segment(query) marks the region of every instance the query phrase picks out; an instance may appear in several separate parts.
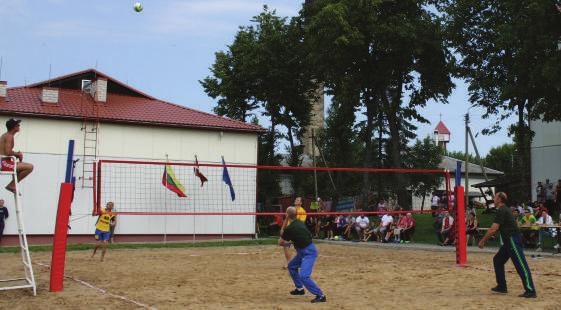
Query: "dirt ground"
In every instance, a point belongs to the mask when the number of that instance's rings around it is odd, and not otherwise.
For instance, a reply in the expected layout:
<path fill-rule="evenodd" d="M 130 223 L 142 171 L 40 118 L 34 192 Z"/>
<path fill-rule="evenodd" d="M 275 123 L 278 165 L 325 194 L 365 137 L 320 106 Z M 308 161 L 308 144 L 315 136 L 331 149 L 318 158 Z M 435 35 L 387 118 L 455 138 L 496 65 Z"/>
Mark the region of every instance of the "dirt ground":
<path fill-rule="evenodd" d="M 0 291 L 0 309 L 142 309 L 142 304 L 159 309 L 372 309 L 376 308 L 427 309 L 463 308 L 468 309 L 561 309 L 559 294 L 561 276 L 551 274 L 561 274 L 561 262 L 553 257 L 529 261 L 538 290 L 538 299 L 528 300 L 516 297 L 523 289 L 511 263 L 507 264 L 509 287 L 509 295 L 491 294 L 489 290 L 494 284 L 494 275 L 491 271 L 492 254 L 469 254 L 470 268 L 454 268 L 454 253 L 323 244 L 319 244 L 320 255 L 312 276 L 327 295 L 328 303 L 316 305 L 308 303 L 313 298 L 308 293 L 304 296 L 291 296 L 287 293 L 293 288 L 287 271 L 281 267 L 285 264 L 281 249 L 275 246 L 261 246 L 209 248 L 125 250 L 108 251 L 105 264 L 89 257 L 90 252 L 84 251 L 68 252 L 66 274 L 114 294 L 110 296 L 71 279 L 65 279 L 65 291 L 58 293 L 48 293 L 49 270 L 39 264 L 48 264 L 51 253 L 34 253 L 33 257 L 38 286 L 38 295 L 34 298 L 28 290 Z M 0 279 L 20 274 L 8 274 L 18 269 L 19 258 L 18 254 L 1 254 Z M 117 296 L 139 302 L 135 304 Z"/>

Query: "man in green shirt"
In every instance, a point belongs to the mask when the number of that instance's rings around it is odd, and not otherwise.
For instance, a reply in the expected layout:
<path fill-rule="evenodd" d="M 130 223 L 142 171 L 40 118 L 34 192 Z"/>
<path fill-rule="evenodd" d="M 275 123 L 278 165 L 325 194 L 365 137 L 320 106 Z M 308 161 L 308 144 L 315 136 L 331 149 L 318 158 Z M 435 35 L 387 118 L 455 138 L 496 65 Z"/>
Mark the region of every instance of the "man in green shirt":
<path fill-rule="evenodd" d="M 312 242 L 312 236 L 303 222 L 297 219 L 297 209 L 294 207 L 289 207 L 286 212 L 290 224 L 283 230 L 279 243 L 280 246 L 286 246 L 291 240 L 298 254 L 289 262 L 288 267 L 289 272 L 295 285 L 296 289 L 290 292 L 291 295 L 305 295 L 304 287 L 311 293 L 317 296 L 310 302 L 314 303 L 321 302 L 326 302 L 326 297 L 314 281 L 310 277 L 313 270 L 313 267 L 318 255 L 317 249 Z"/>
<path fill-rule="evenodd" d="M 508 259 L 511 259 L 522 281 L 525 292 L 518 297 L 537 298 L 536 290 L 532 278 L 531 273 L 524 254 L 520 232 L 517 224 L 509 208 L 505 206 L 507 199 L 507 195 L 503 192 L 499 192 L 494 196 L 494 201 L 497 211 L 492 225 L 479 244 L 479 248 L 484 248 L 486 242 L 498 231 L 500 232 L 501 246 L 499 250 L 493 259 L 496 278 L 497 286 L 490 290 L 499 293 L 507 293 L 507 286 L 505 276 L 505 270 L 504 266 Z"/>

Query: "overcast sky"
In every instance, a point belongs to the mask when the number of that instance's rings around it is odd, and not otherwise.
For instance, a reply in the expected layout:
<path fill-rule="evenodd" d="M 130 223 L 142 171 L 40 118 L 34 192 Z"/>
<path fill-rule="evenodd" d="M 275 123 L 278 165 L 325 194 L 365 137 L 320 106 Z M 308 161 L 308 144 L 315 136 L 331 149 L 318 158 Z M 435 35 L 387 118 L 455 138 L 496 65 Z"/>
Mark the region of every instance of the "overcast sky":
<path fill-rule="evenodd" d="M 111 76 L 158 98 L 207 112 L 211 111 L 214 101 L 205 94 L 198 81 L 209 74 L 209 68 L 214 60 L 214 52 L 225 49 L 231 42 L 239 26 L 248 24 L 251 17 L 259 13 L 265 3 L 282 15 L 296 15 L 300 7 L 300 1 L 282 0 L 152 0 L 142 1 L 145 10 L 141 13 L 135 13 L 133 9 L 134 0 L 102 0 L 90 1 L 68 0 L 2 0 L 0 6 L 0 52 L 3 62 L 0 79 L 8 81 L 9 86 L 18 86 L 49 79 L 49 68 L 53 77 L 93 67 Z M 456 80 L 457 87 L 447 105 L 431 104 L 422 112 L 433 124 L 420 126 L 418 134 L 421 138 L 430 134 L 442 115 L 442 119 L 453 133 L 449 150 L 464 150 L 464 133 L 463 116 L 469 108 L 466 84 Z M 493 136 L 477 136 L 477 143 L 482 153 L 486 154 L 490 148 L 511 141 L 504 130 Z M 492 120 L 481 120 L 481 110 L 471 108 L 472 129 L 475 133 L 490 125 Z"/>

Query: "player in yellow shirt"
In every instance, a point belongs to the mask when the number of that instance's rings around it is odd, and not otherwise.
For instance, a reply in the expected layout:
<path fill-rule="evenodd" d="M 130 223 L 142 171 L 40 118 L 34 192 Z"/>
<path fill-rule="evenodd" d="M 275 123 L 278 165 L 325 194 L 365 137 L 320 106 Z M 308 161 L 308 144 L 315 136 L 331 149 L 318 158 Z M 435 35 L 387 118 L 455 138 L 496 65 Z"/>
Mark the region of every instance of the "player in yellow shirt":
<path fill-rule="evenodd" d="M 297 210 L 297 214 L 296 219 L 301 221 L 305 223 L 307 216 L 306 210 L 302 207 L 302 201 L 301 197 L 296 197 L 296 198 L 294 202 L 294 206 Z M 284 254 L 287 261 L 288 262 L 290 262 L 292 255 L 289 250 L 290 244 L 286 245 L 288 246 L 283 246 Z M 290 226 L 291 220 L 287 217 L 286 217 L 282 226 L 280 234 L 282 235 L 284 228 L 286 228 L 289 224 Z"/>
<path fill-rule="evenodd" d="M 114 205 L 113 202 L 108 202 L 105 209 L 101 211 L 95 226 L 96 228 L 95 233 L 96 245 L 92 254 L 92 257 L 94 257 L 98 248 L 99 248 L 100 244 L 102 245 L 101 261 L 103 261 L 106 253 L 107 242 L 110 238 L 110 225 L 111 221 L 117 222 L 115 215 L 111 214 Z"/>

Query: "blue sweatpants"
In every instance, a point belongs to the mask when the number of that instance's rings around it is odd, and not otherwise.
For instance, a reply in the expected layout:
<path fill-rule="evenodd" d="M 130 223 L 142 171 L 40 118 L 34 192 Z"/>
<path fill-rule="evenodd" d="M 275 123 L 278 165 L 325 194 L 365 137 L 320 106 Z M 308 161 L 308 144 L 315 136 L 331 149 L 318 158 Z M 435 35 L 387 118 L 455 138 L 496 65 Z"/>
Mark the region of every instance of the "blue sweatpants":
<path fill-rule="evenodd" d="M 522 281 L 523 286 L 526 291 L 535 292 L 535 288 L 530 270 L 524 255 L 521 237 L 520 234 L 511 236 L 508 240 L 503 240 L 504 243 L 494 257 L 493 260 L 496 278 L 497 283 L 499 287 L 506 289 L 507 287 L 505 276 L 505 270 L 504 266 L 507 261 L 511 259 Z"/>
<path fill-rule="evenodd" d="M 289 262 L 288 267 L 289 272 L 294 283 L 296 288 L 300 289 L 304 287 L 312 294 L 319 296 L 323 296 L 323 292 L 321 290 L 314 281 L 310 278 L 313 268 L 315 262 L 317 258 L 318 254 L 317 249 L 313 243 L 302 249 L 297 249 L 297 255 Z"/>

